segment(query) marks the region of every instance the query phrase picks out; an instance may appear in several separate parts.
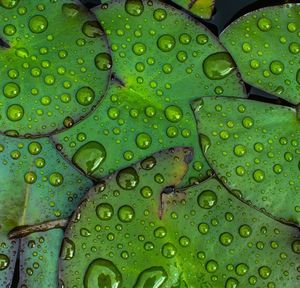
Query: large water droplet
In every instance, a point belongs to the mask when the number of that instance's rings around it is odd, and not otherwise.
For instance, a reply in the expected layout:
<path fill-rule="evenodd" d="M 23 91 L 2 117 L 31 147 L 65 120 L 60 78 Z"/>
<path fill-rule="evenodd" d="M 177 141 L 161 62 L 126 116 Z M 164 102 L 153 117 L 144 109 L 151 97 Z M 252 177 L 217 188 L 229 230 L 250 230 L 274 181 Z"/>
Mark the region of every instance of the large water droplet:
<path fill-rule="evenodd" d="M 129 14 L 133 16 L 138 16 L 142 14 L 144 10 L 144 6 L 142 1 L 140 0 L 126 0 L 125 7 L 126 12 Z"/>
<path fill-rule="evenodd" d="M 216 193 L 210 190 L 203 190 L 198 197 L 198 204 L 201 208 L 208 209 L 212 208 L 217 202 L 217 197 Z"/>
<path fill-rule="evenodd" d="M 110 204 L 106 203 L 100 203 L 96 208 L 96 213 L 99 219 L 102 220 L 109 220 L 113 217 L 114 213 L 114 209 L 113 208 Z"/>
<path fill-rule="evenodd" d="M 132 207 L 128 205 L 125 205 L 121 207 L 120 208 L 118 211 L 118 216 L 120 220 L 121 221 L 127 223 L 132 221 L 133 220 L 135 216 L 135 212 L 133 208 Z"/>
<path fill-rule="evenodd" d="M 95 64 L 98 69 L 102 71 L 106 71 L 110 69 L 112 66 L 112 61 L 111 56 L 107 53 L 99 53 L 95 58 Z"/>
<path fill-rule="evenodd" d="M 63 3 L 62 10 L 63 14 L 68 17 L 76 17 L 74 16 L 78 15 L 79 11 L 80 11 L 80 7 L 77 5 L 73 3 L 65 3 L 64 5 Z"/>
<path fill-rule="evenodd" d="M 73 258 L 75 254 L 75 245 L 73 241 L 68 238 L 64 238 L 63 241 L 61 253 L 60 257 L 65 260 L 69 260 Z"/>
<path fill-rule="evenodd" d="M 36 15 L 31 18 L 29 22 L 29 26 L 30 30 L 34 33 L 41 33 L 45 31 L 46 31 L 47 27 L 48 27 L 48 23 L 47 19 L 43 16 L 39 15 Z"/>
<path fill-rule="evenodd" d="M 92 141 L 85 144 L 78 149 L 74 155 L 71 161 L 85 173 L 89 175 L 93 174 L 96 169 L 105 161 L 106 155 L 106 151 L 103 145 L 98 142 L 94 141 Z"/>
<path fill-rule="evenodd" d="M 103 32 L 100 25 L 98 21 L 88 21 L 84 23 L 82 27 L 82 31 L 87 37 L 94 38 L 101 36 L 102 36 Z"/>
<path fill-rule="evenodd" d="M 139 181 L 139 177 L 136 171 L 133 167 L 128 167 L 130 168 L 126 168 L 118 172 L 117 177 L 117 182 L 120 187 L 126 190 L 131 190 L 135 188 L 138 185 Z"/>
<path fill-rule="evenodd" d="M 7 118 L 12 121 L 18 121 L 22 119 L 24 115 L 24 111 L 23 107 L 17 104 L 12 104 L 14 105 L 10 105 L 7 110 Z"/>
<path fill-rule="evenodd" d="M 9 266 L 10 262 L 10 260 L 8 256 L 4 254 L 0 254 L 0 271 L 4 270 Z"/>
<path fill-rule="evenodd" d="M 157 45 L 160 50 L 164 52 L 168 52 L 172 50 L 175 46 L 176 42 L 174 37 L 168 34 L 167 34 L 160 36 L 157 42 Z"/>
<path fill-rule="evenodd" d="M 122 276 L 120 272 L 114 264 L 110 261 L 103 259 L 99 258 L 94 260 L 88 267 L 84 276 L 84 288 L 121 288 L 122 282 Z"/>
<path fill-rule="evenodd" d="M 17 6 L 20 0 L 0 0 L 0 5 L 5 8 L 10 9 L 11 9 Z"/>
<path fill-rule="evenodd" d="M 84 106 L 88 106 L 89 105 L 94 101 L 95 97 L 95 92 L 89 87 L 83 87 L 79 89 L 76 94 L 76 98 L 78 103 Z"/>
<path fill-rule="evenodd" d="M 167 258 L 171 258 L 175 256 L 177 252 L 177 250 L 175 246 L 171 243 L 167 242 L 169 243 L 164 244 L 162 248 L 162 255 Z"/>
<path fill-rule="evenodd" d="M 225 52 L 218 52 L 208 56 L 204 61 L 203 64 L 203 70 L 205 75 L 210 79 L 215 80 L 219 80 L 224 78 L 227 76 L 235 69 L 236 65 L 229 53 Z"/>
<path fill-rule="evenodd" d="M 166 272 L 163 267 L 152 267 L 148 269 L 147 269 L 140 273 L 136 282 L 134 286 L 134 288 L 157 288 L 162 287 L 162 286 L 166 281 L 168 277 Z"/>

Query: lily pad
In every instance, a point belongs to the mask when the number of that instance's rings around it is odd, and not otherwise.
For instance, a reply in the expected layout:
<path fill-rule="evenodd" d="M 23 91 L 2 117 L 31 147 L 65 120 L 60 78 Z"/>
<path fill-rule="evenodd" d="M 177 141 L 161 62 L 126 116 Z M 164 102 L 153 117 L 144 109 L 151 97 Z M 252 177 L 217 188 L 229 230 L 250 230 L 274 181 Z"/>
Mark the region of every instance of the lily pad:
<path fill-rule="evenodd" d="M 296 288 L 300 277 L 299 266 L 299 252 L 300 234 L 298 229 L 279 223 L 233 197 L 215 178 L 201 184 L 182 191 L 175 191 L 171 186 L 159 196 L 161 190 L 155 180 L 157 171 L 166 176 L 158 161 L 157 166 L 146 173 L 139 171 L 139 183 L 129 191 L 119 191 L 118 176 L 113 176 L 89 192 L 89 197 L 81 205 L 66 231 L 62 252 L 60 278 L 64 287 L 94 287 L 99 283 L 109 283 L 110 287 L 158 287 L 247 287 L 253 285 L 260 287 L 274 286 Z M 180 161 L 166 173 L 177 173 L 176 183 L 180 180 L 178 169 L 183 166 Z M 164 184 L 178 184 L 168 180 Z"/>
<path fill-rule="evenodd" d="M 280 97 L 294 104 L 300 103 L 300 78 L 299 59 L 300 47 L 299 38 L 300 32 L 299 28 L 300 14 L 300 5 L 296 3 L 270 7 L 257 10 L 243 16 L 234 22 L 221 34 L 220 39 L 222 43 L 228 50 L 236 62 L 244 81 L 263 90 Z"/>
<path fill-rule="evenodd" d="M 156 1 L 149 3 L 138 1 L 116 1 L 106 3 L 93 10 L 107 34 L 112 51 L 113 67 L 115 82 L 111 86 L 106 97 L 93 114 L 77 125 L 52 137 L 61 149 L 62 153 L 90 176 L 100 178 L 113 170 L 127 166 L 156 151 L 176 146 L 190 146 L 197 142 L 197 134 L 194 117 L 189 105 L 190 101 L 202 95 L 208 96 L 221 94 L 233 96 L 244 96 L 243 86 L 235 70 L 235 65 L 229 55 L 208 30 L 185 13 L 165 4 Z M 210 169 L 205 161 L 201 151 L 195 151 L 194 169 L 191 169 L 184 182 L 187 183 L 206 178 Z M 83 150 L 90 149 L 90 142 L 97 142 L 105 148 L 105 158 L 103 152 L 94 154 L 98 159 L 88 159 L 82 156 L 83 162 L 78 157 Z M 88 168 L 87 161 L 99 164 Z"/>
<path fill-rule="evenodd" d="M 33 140 L 13 138 L 1 135 L 0 138 L 0 154 L 1 170 L 0 185 L 1 189 L 0 198 L 0 233 L 6 233 L 17 226 L 35 224 L 46 221 L 67 217 L 70 215 L 77 206 L 82 197 L 91 186 L 92 182 L 71 166 L 58 154 L 48 139 L 42 138 Z"/>
<path fill-rule="evenodd" d="M 193 105 L 195 110 L 201 146 L 206 158 L 219 177 L 230 190 L 234 190 L 236 195 L 265 212 L 280 220 L 299 225 L 300 221 L 300 172 L 299 168 L 300 154 L 300 128 L 296 110 L 292 108 L 249 100 L 237 99 L 210 98 L 204 97 Z"/>
<path fill-rule="evenodd" d="M 2 232 L 0 232 L 0 287 L 11 287 L 12 282 L 14 273 L 17 256 L 19 245 L 19 241 L 18 239 L 10 241 L 7 237 L 6 233 Z M 2 223 L 1 225 L 0 223 L 0 229 L 1 227 Z"/>
<path fill-rule="evenodd" d="M 59 229 L 54 229 L 45 232 L 35 233 L 21 239 L 20 242 L 20 274 L 19 287 L 28 287 L 32 288 L 45 287 L 58 287 L 58 264 L 60 247 L 63 237 L 63 230 Z"/>
<path fill-rule="evenodd" d="M 0 67 L 2 100 L 0 102 L 1 124 L 1 132 L 23 136 L 28 134 L 45 135 L 72 126 L 91 111 L 98 103 L 106 91 L 110 75 L 111 60 L 105 36 L 100 25 L 95 18 L 79 1 L 73 0 L 54 1 L 42 0 L 38 2 L 21 0 L 1 0 L 0 5 L 0 21 L 2 29 L 0 37 L 6 44 L 0 48 Z"/>
<path fill-rule="evenodd" d="M 103 282 L 110 287 L 133 287 L 132 274 L 136 279 L 136 265 L 145 257 L 145 253 L 153 249 L 152 243 L 146 242 L 144 233 L 153 235 L 149 230 L 155 223 L 151 224 L 148 220 L 157 218 L 155 221 L 159 221 L 160 210 L 159 205 L 162 191 L 166 186 L 171 188 L 179 183 L 186 172 L 193 155 L 190 148 L 173 148 L 153 155 L 136 164 L 103 179 L 102 183 L 91 189 L 72 217 L 65 233 L 60 259 L 60 276 L 61 284 L 65 287 L 96 287 L 99 280 L 102 286 Z M 159 275 L 165 271 L 158 270 L 152 272 Z M 144 245 L 147 249 L 142 249 L 143 256 L 138 255 Z M 115 266 L 115 258 L 122 262 Z M 114 250 L 109 251 L 108 246 Z M 137 257 L 133 257 L 135 253 Z"/>
<path fill-rule="evenodd" d="M 175 3 L 178 5 L 189 11 L 193 14 L 204 19 L 210 19 L 214 8 L 215 0 L 173 0 L 171 1 Z"/>

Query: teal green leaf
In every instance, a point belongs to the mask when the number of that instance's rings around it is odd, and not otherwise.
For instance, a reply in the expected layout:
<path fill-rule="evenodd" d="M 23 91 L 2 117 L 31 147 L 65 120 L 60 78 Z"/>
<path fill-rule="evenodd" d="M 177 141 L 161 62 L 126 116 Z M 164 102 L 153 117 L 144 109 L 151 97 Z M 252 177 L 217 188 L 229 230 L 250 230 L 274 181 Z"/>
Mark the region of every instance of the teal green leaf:
<path fill-rule="evenodd" d="M 8 240 L 6 233 L 2 232 L 0 232 L 0 287 L 11 287 L 12 282 L 13 278 L 19 245 L 19 240 L 11 240 L 13 241 Z M 0 221 L 0 229 L 2 225 Z"/>
<path fill-rule="evenodd" d="M 101 185 L 90 191 L 90 198 L 82 204 L 66 232 L 64 245 L 61 251 L 72 251 L 73 257 L 66 257 L 66 252 L 61 260 L 60 277 L 66 288 L 77 286 L 87 288 L 96 287 L 98 283 L 110 283 L 108 287 L 152 287 L 196 287 L 252 287 L 283 287 L 296 288 L 300 277 L 299 264 L 299 253 L 300 235 L 298 229 L 280 223 L 243 203 L 233 196 L 214 178 L 185 190 L 175 192 L 167 188 L 161 198 L 156 194 L 162 191 L 155 188 L 156 183 L 151 179 L 148 172 L 147 177 L 140 175 L 140 185 L 130 191 L 116 192 L 117 183 L 106 182 L 106 188 Z M 151 189 L 154 193 L 149 197 Z"/>
<path fill-rule="evenodd" d="M 278 219 L 299 225 L 300 221 L 300 171 L 299 167 L 300 155 L 300 132 L 299 119 L 295 109 L 287 107 L 248 100 L 236 99 L 210 98 L 206 97 L 193 104 L 197 121 L 200 142 L 206 158 L 219 177 L 228 188 L 234 192 L 245 201 L 249 202 L 256 207 Z"/>
<path fill-rule="evenodd" d="M 236 62 L 244 81 L 263 90 L 280 97 L 294 104 L 300 103 L 300 77 L 299 60 L 300 46 L 299 42 L 300 4 L 287 4 L 282 6 L 267 7 L 250 13 L 243 16 L 234 22 L 221 34 L 220 39 L 222 43 L 228 50 Z"/>
<path fill-rule="evenodd" d="M 33 1 L 18 0 L 14 1 L 2 0 L 0 4 L 0 20 L 1 28 L 0 37 L 6 43 L 6 47 L 0 47 L 0 67 L 1 83 L 0 120 L 1 132 L 17 135 L 44 135 L 72 126 L 91 111 L 97 104 L 105 93 L 110 75 L 111 60 L 105 37 L 101 27 L 93 15 L 87 11 L 79 1 L 54 1 L 42 0 L 37 2 Z"/>
<path fill-rule="evenodd" d="M 234 64 L 230 56 L 207 29 L 185 13 L 165 4 L 155 1 L 152 5 L 139 1 L 116 1 L 103 4 L 93 10 L 107 34 L 112 51 L 113 67 L 115 82 L 110 88 L 106 96 L 94 113 L 77 125 L 53 137 L 54 141 L 60 147 L 63 154 L 90 176 L 100 178 L 113 170 L 124 167 L 144 158 L 148 154 L 154 153 L 159 150 L 177 146 L 193 146 L 197 141 L 197 134 L 194 117 L 189 105 L 190 101 L 197 98 L 201 95 L 209 96 L 218 94 L 234 96 L 244 96 L 243 87 L 234 69 Z M 199 149 L 195 153 L 193 167 L 185 178 L 184 183 L 194 182 L 206 178 L 210 169 Z M 90 142 L 98 142 L 99 149 L 93 149 L 95 157 L 88 159 L 84 156 L 80 156 L 82 151 L 90 150 Z M 87 162 L 91 162 L 89 168 Z"/>
<path fill-rule="evenodd" d="M 60 259 L 60 279 L 65 287 L 96 287 L 99 281 L 110 287 L 133 287 L 133 275 L 135 281 L 137 276 L 136 266 L 143 262 L 148 262 L 153 251 L 152 243 L 148 242 L 148 236 L 152 237 L 152 228 L 159 222 L 161 193 L 166 186 L 171 190 L 181 181 L 188 168 L 187 164 L 192 160 L 191 148 L 172 148 L 153 155 L 136 164 L 103 179 L 99 185 L 91 189 L 72 217 L 65 234 Z M 154 275 L 164 275 L 164 270 L 157 270 Z M 145 268 L 144 263 L 139 269 Z M 140 249 L 145 246 L 146 250 Z M 139 254 L 142 250 L 143 255 Z"/>
<path fill-rule="evenodd" d="M 54 229 L 45 232 L 33 233 L 25 237 L 20 240 L 20 277 L 18 287 L 28 287 L 32 288 L 49 287 L 58 287 L 58 268 L 59 252 L 63 237 L 63 231 L 60 229 Z"/>
<path fill-rule="evenodd" d="M 214 8 L 215 0 L 173 0 L 171 1 L 175 3 L 178 5 L 189 11 L 193 14 L 204 19 L 210 19 Z"/>
<path fill-rule="evenodd" d="M 13 138 L 1 135 L 0 138 L 0 160 L 1 164 L 0 191 L 0 233 L 6 233 L 17 226 L 35 224 L 46 221 L 68 217 L 77 206 L 82 197 L 91 186 L 92 182 L 84 176 L 61 157 L 47 138 L 33 139 L 35 140 Z"/>

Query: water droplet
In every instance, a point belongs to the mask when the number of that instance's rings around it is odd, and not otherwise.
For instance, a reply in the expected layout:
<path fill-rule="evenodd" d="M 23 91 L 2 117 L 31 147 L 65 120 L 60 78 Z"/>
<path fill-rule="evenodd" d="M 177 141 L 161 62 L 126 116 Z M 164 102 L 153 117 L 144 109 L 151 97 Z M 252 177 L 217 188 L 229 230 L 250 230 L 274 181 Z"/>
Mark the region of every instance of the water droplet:
<path fill-rule="evenodd" d="M 213 206 L 217 204 L 217 197 L 216 193 L 210 190 L 203 190 L 198 197 L 197 202 L 198 200 L 198 204 L 201 208 L 208 209 L 212 208 Z"/>
<path fill-rule="evenodd" d="M 206 154 L 211 145 L 211 141 L 210 141 L 209 137 L 203 134 L 200 134 L 199 136 L 199 140 L 203 153 Z"/>
<path fill-rule="evenodd" d="M 163 34 L 165 35 L 160 36 L 157 42 L 157 45 L 160 50 L 164 52 L 168 52 L 172 50 L 175 46 L 176 42 L 174 37 L 168 34 Z"/>
<path fill-rule="evenodd" d="M 242 263 L 241 263 L 237 265 L 235 270 L 236 270 L 237 275 L 242 276 L 246 274 L 248 272 L 249 268 L 246 264 Z"/>
<path fill-rule="evenodd" d="M 164 9 L 158 8 L 160 9 L 156 9 L 153 14 L 154 19 L 158 21 L 164 21 L 162 20 L 166 19 L 167 15 L 166 11 Z"/>
<path fill-rule="evenodd" d="M 145 54 L 145 53 L 147 49 L 146 50 L 146 45 L 142 43 L 138 42 L 134 44 L 132 48 L 133 52 L 138 56 L 140 56 L 144 54 Z"/>
<path fill-rule="evenodd" d="M 216 272 L 216 271 L 218 268 L 218 263 L 214 260 L 210 260 L 208 261 L 207 262 L 205 267 L 207 271 L 207 272 L 212 273 Z"/>
<path fill-rule="evenodd" d="M 9 98 L 13 98 L 18 96 L 20 92 L 20 88 L 19 85 L 13 82 L 9 82 L 11 83 L 8 83 L 4 86 L 3 91 L 5 97 Z"/>
<path fill-rule="evenodd" d="M 140 191 L 141 195 L 145 198 L 150 198 L 153 194 L 153 193 L 152 189 L 148 186 L 143 186 L 145 187 L 142 187 Z"/>
<path fill-rule="evenodd" d="M 162 255 L 167 258 L 171 258 L 175 256 L 177 252 L 177 251 L 176 247 L 171 243 L 169 242 L 165 244 L 164 244 L 162 248 Z"/>
<path fill-rule="evenodd" d="M 103 30 L 102 32 L 101 26 L 100 26 L 98 21 L 88 21 L 84 23 L 82 27 L 82 31 L 87 37 L 94 38 L 98 37 L 103 35 Z"/>
<path fill-rule="evenodd" d="M 292 245 L 292 249 L 294 253 L 300 254 L 300 240 L 296 240 L 294 241 L 293 241 Z"/>
<path fill-rule="evenodd" d="M 57 173 L 59 172 L 56 172 L 52 173 L 49 177 L 49 183 L 53 186 L 59 186 L 63 184 L 64 179 L 62 175 L 63 174 Z"/>
<path fill-rule="evenodd" d="M 8 256 L 4 254 L 0 254 L 0 271 L 4 270 L 9 266 L 10 262 L 10 260 Z"/>
<path fill-rule="evenodd" d="M 202 234 L 207 234 L 209 230 L 209 225 L 206 223 L 200 223 L 198 226 L 198 231 Z"/>
<path fill-rule="evenodd" d="M 17 6 L 18 5 L 20 0 L 0 0 L 0 5 L 5 8 L 10 9 L 11 9 Z"/>
<path fill-rule="evenodd" d="M 36 15 L 31 18 L 29 22 L 29 26 L 30 30 L 34 33 L 41 33 L 45 31 L 48 27 L 48 23 L 47 19 L 43 16 L 39 15 Z"/>
<path fill-rule="evenodd" d="M 299 85 L 300 83 L 300 70 L 299 68 L 296 74 L 296 80 L 298 83 Z"/>
<path fill-rule="evenodd" d="M 259 19 L 257 23 L 258 28 L 262 31 L 265 32 L 269 31 L 272 27 L 272 23 L 271 20 L 265 17 L 263 17 Z"/>
<path fill-rule="evenodd" d="M 92 234 L 91 233 L 87 228 L 81 228 L 80 231 L 80 235 L 83 237 L 88 237 Z"/>
<path fill-rule="evenodd" d="M 216 80 L 222 79 L 226 77 L 235 69 L 236 65 L 229 53 L 225 52 L 218 52 L 208 56 L 204 61 L 203 64 L 203 69 L 204 73 L 209 79 Z"/>
<path fill-rule="evenodd" d="M 173 123 L 178 122 L 182 119 L 183 115 L 183 113 L 180 107 L 173 105 L 171 105 L 166 108 L 164 112 L 166 119 Z"/>
<path fill-rule="evenodd" d="M 35 183 L 37 179 L 37 177 L 35 173 L 36 172 L 31 171 L 29 172 L 28 172 L 24 175 L 24 179 L 26 183 L 31 184 Z"/>
<path fill-rule="evenodd" d="M 186 247 L 189 246 L 190 242 L 190 239 L 188 237 L 184 236 L 182 236 L 181 238 L 180 236 L 179 243 L 182 247 Z"/>
<path fill-rule="evenodd" d="M 98 69 L 102 71 L 106 71 L 110 69 L 111 69 L 112 65 L 112 60 L 110 54 L 106 53 L 99 53 L 95 58 L 95 64 Z"/>
<path fill-rule="evenodd" d="M 73 241 L 68 238 L 64 238 L 63 240 L 61 253 L 60 257 L 65 260 L 69 260 L 73 258 L 75 254 L 75 245 Z"/>
<path fill-rule="evenodd" d="M 269 278 L 269 277 L 271 273 L 271 269 L 267 266 L 263 266 L 259 268 L 259 274 L 261 278 L 265 279 Z"/>
<path fill-rule="evenodd" d="M 263 170 L 258 169 L 254 171 L 253 176 L 253 177 L 256 182 L 262 182 L 265 178 L 265 174 Z"/>
<path fill-rule="evenodd" d="M 15 51 L 15 55 L 20 58 L 25 59 L 29 57 L 29 53 L 27 49 L 23 48 L 17 48 Z"/>
<path fill-rule="evenodd" d="M 62 5 L 62 10 L 63 14 L 67 17 L 73 17 L 77 16 L 80 10 L 80 7 L 77 5 L 73 3 L 66 3 Z"/>
<path fill-rule="evenodd" d="M 292 42 L 289 46 L 289 51 L 293 54 L 298 54 L 300 51 L 300 44 L 295 42 Z"/>
<path fill-rule="evenodd" d="M 239 233 L 241 237 L 246 238 L 250 236 L 252 232 L 252 230 L 250 226 L 245 224 L 239 227 Z"/>
<path fill-rule="evenodd" d="M 83 87 L 79 89 L 76 94 L 76 98 L 78 103 L 84 106 L 88 106 L 89 105 L 94 101 L 95 97 L 95 92 L 89 87 Z"/>
<path fill-rule="evenodd" d="M 15 104 L 11 105 L 10 105 L 7 110 L 7 118 L 12 121 L 18 121 L 22 119 L 24 115 L 24 110 L 22 106 Z"/>
<path fill-rule="evenodd" d="M 120 207 L 118 211 L 118 216 L 120 220 L 121 221 L 126 223 L 131 222 L 134 218 L 135 214 L 134 210 L 131 206 L 127 205 L 123 205 L 125 206 Z"/>
<path fill-rule="evenodd" d="M 221 234 L 219 238 L 219 242 L 220 241 L 222 245 L 227 246 L 231 244 L 233 240 L 233 235 L 231 233 L 225 232 Z"/>
<path fill-rule="evenodd" d="M 96 208 L 96 213 L 99 219 L 101 220 L 105 220 L 105 221 L 109 220 L 113 217 L 114 213 L 114 209 L 113 208 L 110 204 L 106 203 L 100 203 Z"/>
<path fill-rule="evenodd" d="M 141 162 L 141 165 L 142 169 L 146 170 L 150 170 L 154 168 L 156 164 L 156 160 L 155 157 L 151 156 L 149 157 L 148 157 Z"/>
<path fill-rule="evenodd" d="M 227 279 L 225 286 L 225 288 L 237 288 L 239 284 L 239 281 L 236 279 L 231 277 Z"/>
<path fill-rule="evenodd" d="M 133 16 L 138 16 L 142 14 L 144 10 L 144 6 L 142 1 L 140 0 L 126 0 L 125 5 L 125 9 L 127 13 Z"/>
<path fill-rule="evenodd" d="M 97 287 L 114 288 L 121 288 L 122 284 L 122 276 L 121 274 L 115 265 L 110 261 L 104 259 L 98 258 L 100 259 L 96 259 L 92 262 L 91 262 L 86 271 L 84 277 L 84 288 L 93 288 Z"/>
<path fill-rule="evenodd" d="M 152 267 L 148 269 L 147 269 L 140 273 L 136 282 L 134 286 L 134 288 L 158 288 L 163 286 L 163 285 L 166 281 L 168 277 L 166 272 L 163 267 Z"/>
<path fill-rule="evenodd" d="M 282 62 L 278 61 L 272 61 L 270 65 L 270 69 L 271 71 L 274 75 L 278 75 L 282 73 L 284 70 L 284 64 Z"/>
<path fill-rule="evenodd" d="M 74 155 L 72 159 L 72 162 L 84 172 L 85 174 L 90 175 L 94 173 L 105 160 L 106 158 L 106 151 L 104 147 L 101 143 L 94 141 L 90 141 L 79 148 Z"/>
<path fill-rule="evenodd" d="M 38 142 L 34 142 L 36 141 L 32 142 L 31 142 L 28 147 L 28 152 L 29 150 L 30 154 L 34 155 L 38 155 L 42 150 L 42 147 L 40 143 Z"/>
<path fill-rule="evenodd" d="M 163 227 L 159 227 L 155 229 L 154 232 L 154 236 L 157 238 L 164 238 L 167 234 L 167 230 Z"/>
<path fill-rule="evenodd" d="M 152 142 L 152 139 L 150 135 L 146 133 L 141 133 L 137 135 L 136 140 L 136 145 L 141 149 L 145 149 L 149 148 Z"/>
<path fill-rule="evenodd" d="M 245 155 L 246 151 L 246 147 L 243 145 L 239 144 L 235 146 L 234 149 L 234 154 L 239 157 L 241 157 Z"/>
<path fill-rule="evenodd" d="M 254 120 L 250 117 L 245 117 L 244 119 L 243 117 L 242 123 L 243 127 L 247 128 L 248 129 L 252 127 L 254 123 Z"/>

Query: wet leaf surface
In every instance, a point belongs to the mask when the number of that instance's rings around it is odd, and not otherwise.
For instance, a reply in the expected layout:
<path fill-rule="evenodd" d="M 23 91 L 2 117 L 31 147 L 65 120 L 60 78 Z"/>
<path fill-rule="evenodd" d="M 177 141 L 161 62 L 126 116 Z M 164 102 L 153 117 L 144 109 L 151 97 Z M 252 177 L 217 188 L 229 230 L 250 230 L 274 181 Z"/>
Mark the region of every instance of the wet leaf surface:
<path fill-rule="evenodd" d="M 22 225 L 35 224 L 45 221 L 68 217 L 79 203 L 81 198 L 91 186 L 92 182 L 85 177 L 79 172 L 70 166 L 57 152 L 47 138 L 42 138 L 33 140 L 27 139 L 18 139 L 5 136 L 0 136 L 0 154 L 1 170 L 0 185 L 1 189 L 0 200 L 0 233 L 6 233 L 17 226 Z"/>
<path fill-rule="evenodd" d="M 197 121 L 200 142 L 206 158 L 226 186 L 246 201 L 279 219 L 299 225 L 300 219 L 300 204 L 299 200 L 300 182 L 300 175 L 299 164 L 300 158 L 299 119 L 297 119 L 296 110 L 292 108 L 248 100 L 236 99 L 210 98 L 206 97 L 193 104 Z"/>
<path fill-rule="evenodd" d="M 197 142 L 197 135 L 194 117 L 189 105 L 190 101 L 202 95 L 210 96 L 217 95 L 244 96 L 243 87 L 235 71 L 235 65 L 229 55 L 207 29 L 188 15 L 167 5 L 155 1 L 151 5 L 141 1 L 116 1 L 106 3 L 93 10 L 107 34 L 112 51 L 113 69 L 116 80 L 111 86 L 105 98 L 93 114 L 76 126 L 53 137 L 54 141 L 62 148 L 62 152 L 68 159 L 72 159 L 87 174 L 96 178 L 100 178 L 113 170 L 126 166 L 156 151 L 174 146 L 190 146 Z M 206 178 L 210 170 L 200 150 L 196 150 L 193 166 L 183 183 L 187 183 Z M 87 148 L 91 141 L 96 141 L 105 148 L 105 154 L 96 152 L 89 161 L 96 163 L 92 168 L 88 168 L 86 160 L 78 160 L 80 153 Z"/>
<path fill-rule="evenodd" d="M 299 57 L 300 49 L 299 38 L 300 4 L 285 4 L 287 5 L 270 7 L 257 10 L 243 16 L 231 24 L 225 30 L 220 36 L 220 40 L 228 50 L 236 62 L 241 73 L 243 80 L 248 83 L 272 94 L 280 97 L 294 104 L 300 103 L 300 80 Z"/>
<path fill-rule="evenodd" d="M 173 187 L 179 183 L 187 170 L 187 165 L 192 159 L 191 149 L 185 148 L 176 148 L 171 150 L 166 150 L 147 158 L 141 162 L 119 171 L 115 174 L 103 179 L 102 183 L 91 189 L 84 200 L 76 211 L 66 231 L 60 258 L 60 278 L 66 288 L 75 286 L 82 287 L 95 287 L 98 282 L 109 287 L 133 287 L 132 273 L 137 276 L 135 268 L 137 264 L 144 261 L 146 254 L 139 258 L 140 252 L 147 253 L 147 263 L 150 259 L 153 243 L 147 241 L 142 234 L 149 229 L 148 235 L 152 238 L 152 229 L 148 220 L 159 221 L 161 193 L 165 187 Z M 160 275 L 165 271 L 159 270 L 154 272 Z M 160 259 L 157 264 L 165 260 L 160 256 L 156 260 Z M 146 265 L 144 264 L 138 268 L 142 269 Z M 118 265 L 116 260 L 121 261 Z"/>
<path fill-rule="evenodd" d="M 45 135 L 57 130 L 61 130 L 73 125 L 89 113 L 104 95 L 109 80 L 111 63 L 105 36 L 99 24 L 96 20 L 79 1 L 50 1 L 45 0 L 28 2 L 23 0 L 14 1 L 2 0 L 0 4 L 0 16 L 1 32 L 0 36 L 5 42 L 7 47 L 0 47 L 0 73 L 2 81 L 1 88 L 0 112 L 2 116 L 0 120 L 1 131 L 16 135 L 32 134 L 37 135 Z"/>
<path fill-rule="evenodd" d="M 21 239 L 20 243 L 20 278 L 19 287 L 25 288 L 54 287 L 58 287 L 58 264 L 60 247 L 63 237 L 63 231 L 60 229 L 54 229 L 46 232 L 34 233 Z"/>

